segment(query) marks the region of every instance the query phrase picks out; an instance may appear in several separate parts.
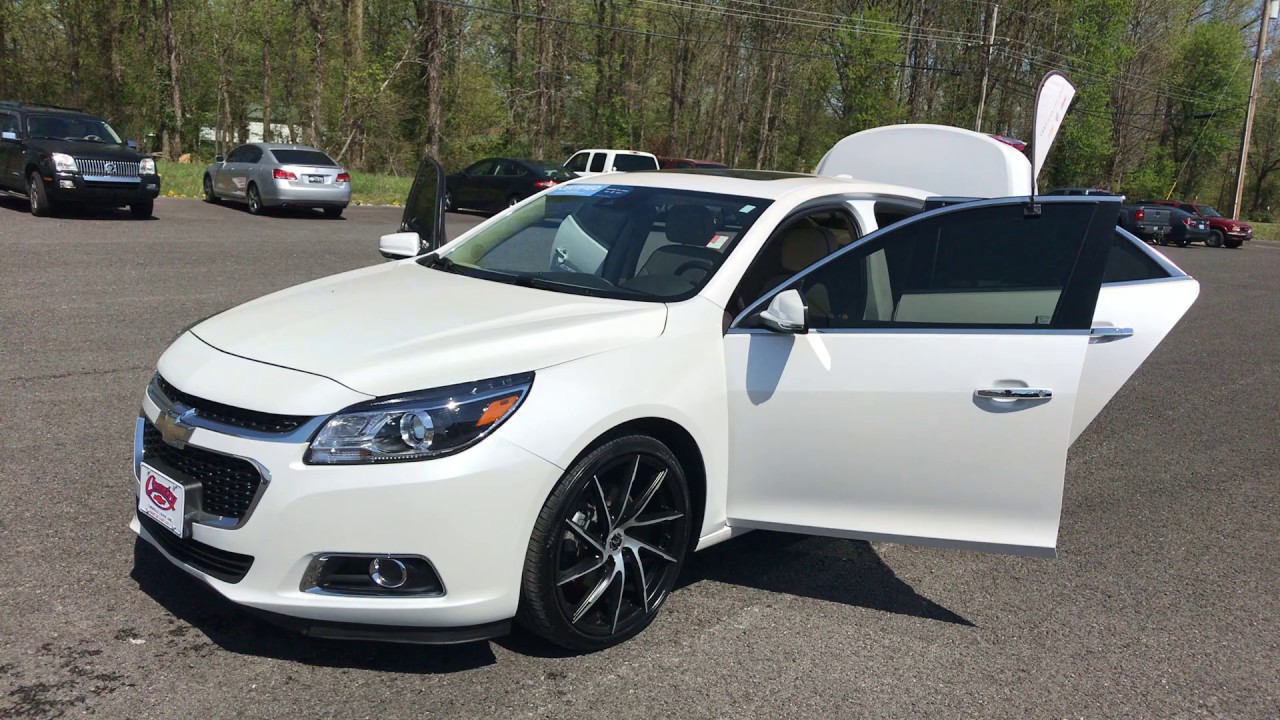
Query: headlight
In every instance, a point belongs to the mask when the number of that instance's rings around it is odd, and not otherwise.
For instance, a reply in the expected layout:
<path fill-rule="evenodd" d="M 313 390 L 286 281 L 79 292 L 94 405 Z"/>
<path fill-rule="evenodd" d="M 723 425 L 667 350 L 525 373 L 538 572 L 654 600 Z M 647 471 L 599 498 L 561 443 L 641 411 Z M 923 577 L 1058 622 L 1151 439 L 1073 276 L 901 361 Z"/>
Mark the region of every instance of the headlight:
<path fill-rule="evenodd" d="M 69 155 L 61 153 L 52 153 L 51 157 L 57 172 L 75 173 L 79 171 L 78 166 L 75 159 Z"/>
<path fill-rule="evenodd" d="M 144 158 L 140 161 L 139 172 L 144 175 L 156 174 L 156 164 L 154 159 L 150 158 Z"/>
<path fill-rule="evenodd" d="M 513 414 L 527 394 L 533 380 L 533 372 L 383 398 L 349 407 L 328 420 L 311 443 L 304 460 L 308 464 L 361 464 L 429 459 L 458 452 L 478 442 Z"/>

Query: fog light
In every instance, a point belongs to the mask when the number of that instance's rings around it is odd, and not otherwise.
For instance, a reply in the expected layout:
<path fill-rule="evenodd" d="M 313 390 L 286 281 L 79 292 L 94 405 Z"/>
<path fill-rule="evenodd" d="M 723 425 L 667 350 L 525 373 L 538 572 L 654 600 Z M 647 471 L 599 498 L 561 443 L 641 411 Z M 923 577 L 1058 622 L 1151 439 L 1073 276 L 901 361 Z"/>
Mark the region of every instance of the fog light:
<path fill-rule="evenodd" d="M 377 596 L 402 596 L 430 597 L 443 595 L 445 591 L 439 576 L 426 558 L 414 555 L 326 554 L 314 558 L 304 573 L 300 587 L 303 592 L 344 595 Z"/>
<path fill-rule="evenodd" d="M 73 181 L 65 179 L 61 179 L 59 182 L 59 186 L 64 189 L 75 189 L 75 185 Z"/>
<path fill-rule="evenodd" d="M 395 558 L 376 558 L 369 563 L 369 574 L 374 583 L 381 587 L 389 589 L 397 589 L 404 585 L 408 578 L 408 569 L 403 562 Z"/>

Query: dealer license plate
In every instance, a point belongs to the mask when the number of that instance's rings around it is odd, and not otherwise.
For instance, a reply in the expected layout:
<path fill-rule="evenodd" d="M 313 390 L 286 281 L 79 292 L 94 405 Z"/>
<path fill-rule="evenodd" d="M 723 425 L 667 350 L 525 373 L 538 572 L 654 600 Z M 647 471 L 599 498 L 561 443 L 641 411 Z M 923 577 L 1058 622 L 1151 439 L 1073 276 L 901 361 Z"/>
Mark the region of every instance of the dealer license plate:
<path fill-rule="evenodd" d="M 184 521 L 185 517 L 185 490 L 183 485 L 173 480 L 154 468 L 141 462 L 139 472 L 141 483 L 138 504 L 138 510 L 181 537 L 185 535 Z"/>

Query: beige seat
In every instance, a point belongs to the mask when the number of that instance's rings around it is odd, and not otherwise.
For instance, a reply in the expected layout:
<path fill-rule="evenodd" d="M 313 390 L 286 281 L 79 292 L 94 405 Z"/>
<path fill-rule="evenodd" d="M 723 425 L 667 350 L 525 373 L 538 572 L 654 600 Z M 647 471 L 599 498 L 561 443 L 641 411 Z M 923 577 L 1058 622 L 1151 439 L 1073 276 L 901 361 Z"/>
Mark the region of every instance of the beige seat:
<path fill-rule="evenodd" d="M 780 259 L 783 272 L 768 280 L 763 286 L 765 290 L 770 290 L 784 283 L 797 273 L 824 258 L 836 249 L 835 241 L 828 230 L 815 224 L 802 224 L 788 230 L 780 241 Z M 811 317 L 830 317 L 831 305 L 827 288 L 821 283 L 807 285 L 804 293 Z"/>
<path fill-rule="evenodd" d="M 669 208 L 666 214 L 666 237 L 671 244 L 655 249 L 638 272 L 637 276 L 671 276 L 680 277 L 696 285 L 714 270 L 722 256 L 722 251 L 707 247 L 716 231 L 714 218 L 710 210 L 701 205 L 679 205 Z"/>

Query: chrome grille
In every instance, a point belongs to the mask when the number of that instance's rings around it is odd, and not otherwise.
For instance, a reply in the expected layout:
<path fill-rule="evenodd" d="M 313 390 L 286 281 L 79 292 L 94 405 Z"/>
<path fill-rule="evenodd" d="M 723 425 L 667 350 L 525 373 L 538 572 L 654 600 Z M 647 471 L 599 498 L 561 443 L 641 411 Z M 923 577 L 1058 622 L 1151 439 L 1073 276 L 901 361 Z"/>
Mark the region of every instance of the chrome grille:
<path fill-rule="evenodd" d="M 78 167 L 82 175 L 106 177 L 128 177 L 135 178 L 140 176 L 139 162 L 75 158 Z"/>

